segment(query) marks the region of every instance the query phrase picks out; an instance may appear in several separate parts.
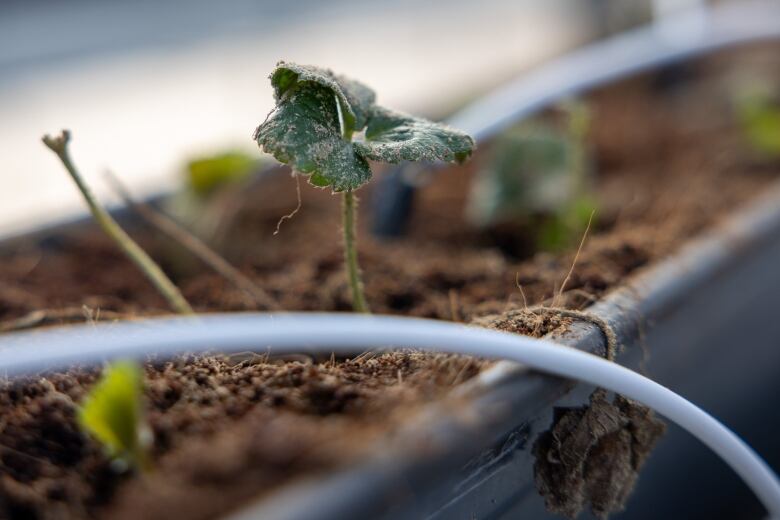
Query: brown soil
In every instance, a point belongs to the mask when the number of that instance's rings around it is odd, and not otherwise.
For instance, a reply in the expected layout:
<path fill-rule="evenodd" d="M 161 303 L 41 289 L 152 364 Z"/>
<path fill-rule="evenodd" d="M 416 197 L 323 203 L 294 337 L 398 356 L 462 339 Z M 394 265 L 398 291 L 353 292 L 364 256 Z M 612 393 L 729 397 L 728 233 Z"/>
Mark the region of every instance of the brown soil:
<path fill-rule="evenodd" d="M 443 396 L 450 387 L 475 375 L 486 363 L 470 359 L 405 352 L 351 360 L 271 359 L 249 354 L 242 358 L 207 357 L 148 364 L 148 419 L 154 434 L 155 471 L 142 479 L 117 472 L 93 441 L 80 433 L 74 421 L 75 406 L 97 376 L 91 370 L 6 382 L 0 394 L 0 515 L 16 518 L 124 517 L 165 518 L 172 517 L 211 518 L 303 473 L 323 472 L 349 464 L 367 453 L 378 438 L 392 434 L 426 402 Z M 658 91 L 652 79 L 642 78 L 604 91 L 593 97 L 594 121 L 592 144 L 598 175 L 599 216 L 559 305 L 581 309 L 641 267 L 671 253 L 683 242 L 747 201 L 780 175 L 780 164 L 754 163 L 733 124 L 720 81 L 701 81 L 692 89 Z M 368 300 L 376 312 L 468 321 L 523 306 L 518 280 L 528 305 L 542 303 L 554 296 L 571 265 L 575 247 L 560 255 L 532 251 L 523 225 L 477 233 L 463 224 L 462 213 L 470 176 L 485 155 L 478 155 L 468 168 L 448 170 L 420 193 L 409 236 L 389 243 L 372 240 L 364 226 L 359 244 Z M 230 226 L 221 226 L 214 242 L 288 310 L 349 310 L 349 301 L 338 234 L 339 204 L 329 193 L 302 185 L 303 209 L 273 237 L 278 218 L 296 206 L 295 183 L 288 175 L 275 175 L 236 194 L 226 193 L 203 214 L 229 216 Z M 83 321 L 83 307 L 90 316 L 139 316 L 166 313 L 165 303 L 104 237 L 92 230 L 17 246 L 3 255 L 0 267 L 0 321 L 7 324 L 24 317 L 31 324 Z M 139 228 L 143 244 L 173 273 L 189 301 L 201 311 L 254 309 L 254 303 L 222 279 L 181 258 L 181 251 Z M 373 195 L 368 188 L 361 192 L 366 207 Z M 701 66 L 705 78 L 712 64 Z"/>

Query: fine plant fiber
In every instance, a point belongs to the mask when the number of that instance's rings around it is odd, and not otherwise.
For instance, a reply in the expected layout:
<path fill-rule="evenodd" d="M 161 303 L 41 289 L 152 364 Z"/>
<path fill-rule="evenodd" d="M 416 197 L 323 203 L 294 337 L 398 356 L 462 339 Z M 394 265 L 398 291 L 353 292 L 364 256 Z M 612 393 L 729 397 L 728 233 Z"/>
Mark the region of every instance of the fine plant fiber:
<path fill-rule="evenodd" d="M 594 209 L 591 214 L 573 259 L 572 264 L 557 293 L 555 298 L 553 300 L 552 306 L 555 307 L 562 296 L 566 286 L 571 278 L 586 240 L 596 211 Z"/>

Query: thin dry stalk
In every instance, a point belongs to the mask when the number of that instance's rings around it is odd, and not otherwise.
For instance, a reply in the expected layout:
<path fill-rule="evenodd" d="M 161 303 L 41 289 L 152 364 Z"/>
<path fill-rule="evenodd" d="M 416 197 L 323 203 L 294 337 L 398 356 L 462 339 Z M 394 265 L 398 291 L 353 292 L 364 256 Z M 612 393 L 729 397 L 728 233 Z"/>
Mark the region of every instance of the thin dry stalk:
<path fill-rule="evenodd" d="M 523 289 L 522 285 L 519 280 L 520 274 L 521 273 L 517 272 L 516 271 L 515 284 L 521 295 L 523 303 L 523 307 L 524 309 L 528 309 L 528 304 L 526 296 Z"/>
<path fill-rule="evenodd" d="M 135 200 L 117 176 L 107 170 L 106 177 L 114 190 L 122 199 L 127 206 L 131 208 L 148 223 L 162 233 L 175 241 L 239 289 L 251 296 L 257 304 L 272 310 L 280 310 L 279 306 L 266 292 L 197 237 L 173 219 L 148 204 Z"/>
<path fill-rule="evenodd" d="M 459 310 L 460 307 L 458 293 L 455 289 L 451 289 L 448 291 L 448 295 L 451 317 L 452 322 L 462 322 Z"/>

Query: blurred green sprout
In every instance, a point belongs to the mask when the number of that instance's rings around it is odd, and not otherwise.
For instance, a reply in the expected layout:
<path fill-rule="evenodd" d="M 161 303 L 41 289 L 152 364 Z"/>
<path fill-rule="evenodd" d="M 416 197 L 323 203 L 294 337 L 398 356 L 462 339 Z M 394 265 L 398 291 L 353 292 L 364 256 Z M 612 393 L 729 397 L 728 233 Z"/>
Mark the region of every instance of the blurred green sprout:
<path fill-rule="evenodd" d="M 756 85 L 746 89 L 738 95 L 736 105 L 738 118 L 745 136 L 749 144 L 757 153 L 766 157 L 780 157 L 780 92 L 773 94 L 771 90 L 765 86 Z"/>
<path fill-rule="evenodd" d="M 101 378 L 86 397 L 78 411 L 78 421 L 82 429 L 87 432 L 102 444 L 110 457 L 121 461 L 138 470 L 145 471 L 150 467 L 147 450 L 150 440 L 148 429 L 144 420 L 142 397 L 143 391 L 143 372 L 138 364 L 128 361 L 119 361 L 107 366 Z"/>
<path fill-rule="evenodd" d="M 469 197 L 467 215 L 472 224 L 480 228 L 487 228 L 509 222 L 529 225 L 533 229 L 538 249 L 554 251 L 571 245 L 584 231 L 596 207 L 596 202 L 589 190 L 589 177 L 588 160 L 585 141 L 589 127 L 590 116 L 588 108 L 580 102 L 571 102 L 563 105 L 564 128 L 539 121 L 529 122 L 510 130 L 496 140 L 486 165 L 477 176 Z"/>
<path fill-rule="evenodd" d="M 248 177 L 257 163 L 256 159 L 240 151 L 230 150 L 211 155 L 195 158 L 189 161 L 186 166 L 187 178 L 188 185 L 197 195 L 205 197 L 222 187 L 242 180 Z"/>

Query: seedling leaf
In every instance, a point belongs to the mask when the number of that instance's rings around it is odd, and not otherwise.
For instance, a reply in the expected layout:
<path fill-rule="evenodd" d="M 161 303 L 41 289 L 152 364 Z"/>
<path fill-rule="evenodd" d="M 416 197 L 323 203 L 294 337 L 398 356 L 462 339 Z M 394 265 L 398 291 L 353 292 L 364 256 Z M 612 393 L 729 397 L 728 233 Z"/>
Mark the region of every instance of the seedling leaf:
<path fill-rule="evenodd" d="M 404 161 L 431 161 L 438 160 L 461 163 L 470 156 L 474 148 L 474 142 L 471 136 L 447 126 L 380 107 L 374 107 L 365 132 L 365 142 L 359 144 L 361 152 L 369 159 L 393 163 Z"/>
<path fill-rule="evenodd" d="M 469 216 L 473 223 L 483 228 L 500 222 L 521 220 L 533 214 L 561 214 L 576 196 L 577 192 L 576 180 L 569 167 L 573 144 L 549 128 L 528 125 L 501 136 L 493 146 L 490 161 L 477 178 L 470 195 L 469 206 Z"/>
<path fill-rule="evenodd" d="M 566 107 L 569 117 L 567 135 L 555 127 L 541 122 L 529 123 L 508 132 L 499 138 L 492 148 L 491 160 L 477 178 L 469 197 L 468 217 L 478 227 L 486 227 L 509 222 L 532 227 L 538 248 L 544 251 L 557 251 L 571 246 L 573 242 L 581 237 L 598 205 L 588 190 L 589 172 L 585 140 L 588 129 L 587 107 L 573 102 Z"/>
<path fill-rule="evenodd" d="M 780 104 L 774 102 L 769 95 L 756 94 L 745 96 L 739 107 L 739 116 L 746 136 L 751 146 L 759 153 L 771 157 L 780 156 Z"/>
<path fill-rule="evenodd" d="M 286 90 L 291 93 L 284 97 L 271 117 L 256 130 L 255 137 L 260 146 L 282 163 L 290 164 L 296 171 L 311 175 L 309 181 L 316 186 L 332 186 L 335 191 L 340 191 L 358 188 L 370 179 L 371 172 L 367 161 L 358 154 L 353 143 L 342 138 L 338 107 L 332 89 L 315 82 L 300 83 L 294 90 Z"/>
<path fill-rule="evenodd" d="M 190 187 L 200 196 L 207 196 L 220 187 L 245 178 L 251 171 L 256 161 L 243 152 L 235 151 L 227 151 L 211 156 L 201 157 L 190 160 L 187 165 L 188 181 Z"/>
<path fill-rule="evenodd" d="M 373 90 L 357 81 L 335 74 L 330 70 L 314 66 L 300 65 L 291 63 L 279 62 L 271 75 L 271 83 L 274 88 L 277 103 L 281 101 L 299 86 L 308 82 L 320 85 L 330 90 L 339 100 L 344 116 L 346 132 L 349 136 L 355 131 L 360 131 L 365 127 L 368 120 L 370 110 L 375 100 L 375 94 Z"/>
<path fill-rule="evenodd" d="M 136 468 L 144 469 L 146 465 L 145 446 L 142 440 L 144 428 L 142 416 L 142 372 L 140 367 L 132 362 L 117 362 L 107 367 L 101 379 L 93 388 L 80 407 L 78 417 L 80 426 L 101 442 L 111 456 L 124 460 Z"/>

